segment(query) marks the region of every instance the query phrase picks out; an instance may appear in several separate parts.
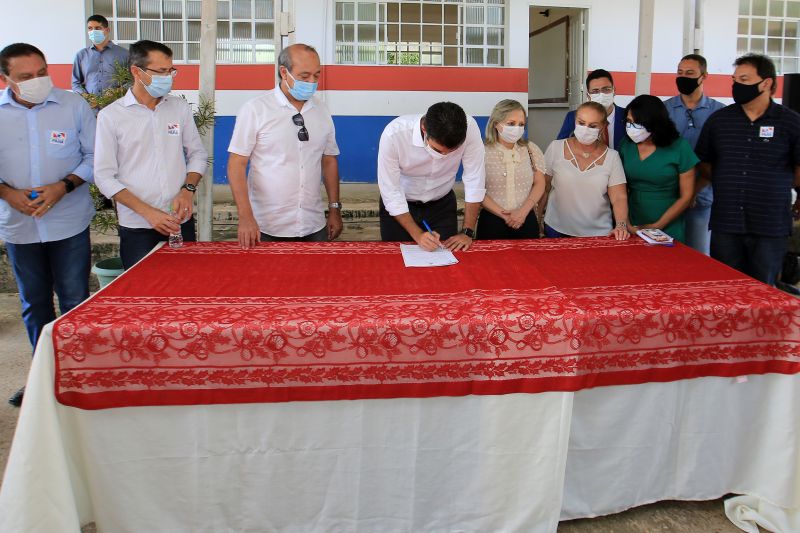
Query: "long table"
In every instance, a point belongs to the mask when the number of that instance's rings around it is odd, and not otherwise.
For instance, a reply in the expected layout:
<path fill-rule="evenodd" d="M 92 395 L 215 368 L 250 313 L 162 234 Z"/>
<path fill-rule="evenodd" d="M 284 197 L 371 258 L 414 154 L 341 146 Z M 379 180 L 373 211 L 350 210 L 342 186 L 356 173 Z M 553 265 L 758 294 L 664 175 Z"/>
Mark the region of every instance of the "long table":
<path fill-rule="evenodd" d="M 92 520 L 105 531 L 453 531 L 554 531 L 559 519 L 595 516 L 662 499 L 708 499 L 732 492 L 750 495 L 782 521 L 797 519 L 800 502 L 800 385 L 800 302 L 683 247 L 656 247 L 604 239 L 477 243 L 455 266 L 437 269 L 404 269 L 397 245 L 380 243 L 265 244 L 245 252 L 232 243 L 205 243 L 158 250 L 94 297 L 50 326 L 38 346 L 0 498 L 0 531 L 73 530 Z"/>

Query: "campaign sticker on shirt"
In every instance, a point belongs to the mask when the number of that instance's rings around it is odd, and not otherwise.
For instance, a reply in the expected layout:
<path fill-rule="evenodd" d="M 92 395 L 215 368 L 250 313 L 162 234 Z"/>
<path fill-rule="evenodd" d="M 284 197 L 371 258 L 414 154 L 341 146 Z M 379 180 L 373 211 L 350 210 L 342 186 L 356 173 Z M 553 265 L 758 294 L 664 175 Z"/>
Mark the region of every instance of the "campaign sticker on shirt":
<path fill-rule="evenodd" d="M 67 138 L 67 133 L 65 132 L 51 131 L 50 138 L 50 143 L 58 145 L 65 145 Z"/>
<path fill-rule="evenodd" d="M 760 132 L 759 137 L 762 138 L 773 138 L 774 136 L 774 127 L 772 126 L 761 126 L 760 128 Z"/>
<path fill-rule="evenodd" d="M 167 127 L 168 135 L 175 136 L 181 135 L 180 134 L 180 124 L 176 123 L 169 123 L 171 124 L 167 124 Z"/>

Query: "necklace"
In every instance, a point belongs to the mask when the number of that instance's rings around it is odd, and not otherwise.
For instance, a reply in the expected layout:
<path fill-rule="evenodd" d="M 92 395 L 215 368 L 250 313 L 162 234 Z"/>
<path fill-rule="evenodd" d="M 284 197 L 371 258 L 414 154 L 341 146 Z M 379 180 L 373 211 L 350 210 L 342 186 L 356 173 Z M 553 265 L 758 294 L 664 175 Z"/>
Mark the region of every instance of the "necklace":
<path fill-rule="evenodd" d="M 582 145 L 576 141 L 576 142 L 581 148 L 578 149 L 583 158 L 589 158 L 594 152 L 596 148 L 596 140 L 594 146 L 592 146 L 591 150 L 587 152 L 582 150 L 583 145 Z"/>

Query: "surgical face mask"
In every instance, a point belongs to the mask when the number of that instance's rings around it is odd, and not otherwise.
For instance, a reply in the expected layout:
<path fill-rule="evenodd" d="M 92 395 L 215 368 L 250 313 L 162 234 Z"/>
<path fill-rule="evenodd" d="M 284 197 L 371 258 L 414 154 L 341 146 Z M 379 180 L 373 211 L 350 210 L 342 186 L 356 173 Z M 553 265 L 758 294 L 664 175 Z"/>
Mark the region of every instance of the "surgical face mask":
<path fill-rule="evenodd" d="M 581 144 L 588 145 L 594 143 L 598 139 L 600 132 L 600 128 L 591 128 L 584 125 L 576 124 L 574 132 L 575 137 Z"/>
<path fill-rule="evenodd" d="M 96 45 L 101 43 L 106 39 L 105 33 L 101 30 L 89 30 L 88 33 L 88 37 L 91 42 Z"/>
<path fill-rule="evenodd" d="M 595 93 L 597 94 L 590 93 L 589 96 L 590 101 L 599 103 L 606 109 L 610 107 L 614 102 L 614 92 L 606 94 L 607 93 Z"/>
<path fill-rule="evenodd" d="M 635 143 L 640 143 L 646 140 L 651 136 L 651 132 L 642 126 L 638 124 L 626 123 L 626 132 L 629 138 Z"/>
<path fill-rule="evenodd" d="M 293 79 L 294 83 L 293 87 L 288 87 L 288 81 L 287 84 L 287 88 L 294 99 L 301 101 L 307 101 L 313 96 L 316 91 L 318 86 L 318 82 L 308 82 L 295 79 L 287 69 L 287 75 Z"/>
<path fill-rule="evenodd" d="M 425 148 L 428 153 L 433 159 L 438 160 L 443 159 L 448 154 L 443 154 L 439 152 L 432 148 L 428 142 L 428 138 L 426 134 L 425 141 Z"/>
<path fill-rule="evenodd" d="M 151 79 L 150 85 L 145 85 L 140 77 L 140 81 L 147 92 L 155 98 L 160 98 L 166 95 L 172 90 L 173 78 L 171 75 L 149 75 Z M 141 73 L 145 71 L 140 68 Z"/>
<path fill-rule="evenodd" d="M 699 78 L 692 78 L 684 76 L 676 77 L 676 85 L 680 93 L 684 95 L 690 95 L 698 88 L 699 84 Z"/>
<path fill-rule="evenodd" d="M 53 88 L 52 80 L 49 75 L 35 78 L 19 82 L 14 82 L 18 89 L 17 97 L 21 100 L 34 104 L 39 104 L 45 101 L 50 94 Z"/>
<path fill-rule="evenodd" d="M 732 95 L 735 102 L 740 105 L 747 104 L 759 96 L 762 92 L 758 87 L 762 80 L 754 84 L 743 84 L 738 82 L 734 82 L 732 88 Z"/>
<path fill-rule="evenodd" d="M 500 137 L 505 141 L 512 144 L 517 142 L 523 136 L 524 132 L 524 126 L 513 126 L 502 124 L 500 124 L 497 130 Z"/>

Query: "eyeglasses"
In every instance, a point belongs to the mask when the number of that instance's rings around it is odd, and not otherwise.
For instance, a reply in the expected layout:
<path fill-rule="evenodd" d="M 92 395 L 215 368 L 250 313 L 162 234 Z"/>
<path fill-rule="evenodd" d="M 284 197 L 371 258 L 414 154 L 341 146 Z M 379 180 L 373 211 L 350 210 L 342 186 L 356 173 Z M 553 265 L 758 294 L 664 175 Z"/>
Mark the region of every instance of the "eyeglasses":
<path fill-rule="evenodd" d="M 686 109 L 686 114 L 688 121 L 688 127 L 690 128 L 694 128 L 695 126 L 693 118 L 693 110 L 689 109 Z"/>
<path fill-rule="evenodd" d="M 613 86 L 606 86 L 601 88 L 597 88 L 590 90 L 589 91 L 590 94 L 597 94 L 601 93 L 605 94 L 609 94 L 613 93 L 614 89 Z"/>
<path fill-rule="evenodd" d="M 301 141 L 309 141 L 309 135 L 308 131 L 305 126 L 303 117 L 301 113 L 296 113 L 292 118 L 294 124 L 300 128 L 298 131 L 298 139 Z"/>
<path fill-rule="evenodd" d="M 626 121 L 626 126 L 630 126 L 634 129 L 639 130 L 645 129 L 644 125 L 633 122 L 629 120 Z"/>
<path fill-rule="evenodd" d="M 145 67 L 144 68 L 140 70 L 144 70 L 155 73 L 155 74 L 163 76 L 168 75 L 174 78 L 177 74 L 177 69 L 175 68 L 171 68 L 167 70 L 156 70 Z"/>

